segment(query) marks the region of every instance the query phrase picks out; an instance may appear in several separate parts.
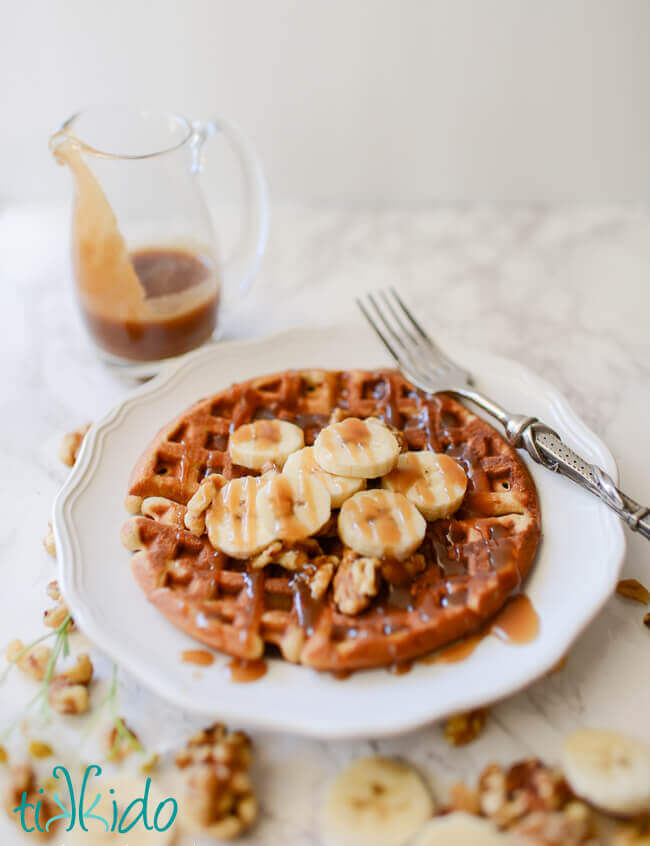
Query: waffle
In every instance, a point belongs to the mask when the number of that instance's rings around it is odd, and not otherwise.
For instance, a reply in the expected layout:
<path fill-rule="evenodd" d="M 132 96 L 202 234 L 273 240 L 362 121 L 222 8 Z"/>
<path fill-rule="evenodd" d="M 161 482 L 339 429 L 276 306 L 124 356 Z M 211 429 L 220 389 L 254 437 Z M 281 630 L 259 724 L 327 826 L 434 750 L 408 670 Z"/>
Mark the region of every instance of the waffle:
<path fill-rule="evenodd" d="M 449 396 L 423 394 L 394 370 L 366 371 L 292 370 L 246 381 L 201 400 L 160 430 L 132 471 L 126 506 L 133 514 L 123 526 L 123 543 L 133 552 L 132 571 L 147 597 L 170 621 L 202 643 L 241 659 L 256 659 L 275 652 L 289 660 L 321 670 L 341 671 L 388 665 L 420 656 L 479 629 L 520 587 L 531 566 L 540 536 L 539 504 L 533 481 L 519 456 L 492 427 Z M 229 433 L 240 425 L 261 418 L 284 418 L 303 428 L 308 446 L 333 416 L 378 417 L 400 432 L 410 450 L 431 449 L 449 454 L 462 464 L 470 481 L 460 510 L 451 518 L 429 522 L 420 552 L 427 564 L 408 584 L 391 584 L 390 575 L 366 612 L 352 616 L 342 615 L 333 602 L 331 585 L 322 601 L 313 601 L 294 574 L 275 564 L 254 571 L 245 561 L 232 559 L 212 548 L 206 536 L 196 537 L 183 524 L 187 503 L 205 476 L 217 472 L 231 479 L 251 472 L 232 463 L 227 450 Z M 311 554 L 342 555 L 341 542 L 334 532 L 318 538 Z"/>

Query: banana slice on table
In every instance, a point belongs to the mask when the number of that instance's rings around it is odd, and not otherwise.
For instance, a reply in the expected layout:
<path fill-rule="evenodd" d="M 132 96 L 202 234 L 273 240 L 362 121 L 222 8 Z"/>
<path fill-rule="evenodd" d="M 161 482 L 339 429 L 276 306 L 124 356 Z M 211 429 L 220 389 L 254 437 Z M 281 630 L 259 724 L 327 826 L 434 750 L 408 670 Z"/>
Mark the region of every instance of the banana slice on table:
<path fill-rule="evenodd" d="M 391 556 L 400 560 L 405 559 L 418 548 L 423 541 L 426 529 L 426 522 L 415 506 L 402 494 L 380 489 L 374 489 L 356 493 L 344 503 L 339 514 L 338 524 L 339 536 L 344 543 L 362 556 L 375 557 Z"/>
<path fill-rule="evenodd" d="M 382 479 L 382 487 L 405 495 L 414 504 L 427 520 L 434 520 L 448 517 L 460 507 L 467 487 L 467 476 L 458 463 L 450 456 L 429 451 L 407 452 L 398 456 L 396 467 Z"/>
<path fill-rule="evenodd" d="M 486 819 L 463 812 L 457 811 L 431 820 L 420 830 L 412 842 L 411 846 L 502 846 L 507 843 L 514 843 L 509 837 L 501 832 L 491 823 Z"/>
<path fill-rule="evenodd" d="M 592 729 L 583 729 L 574 732 L 565 739 L 562 751 L 562 763 L 565 776 L 569 784 L 577 795 L 603 810 L 614 814 L 631 815 L 650 812 L 650 750 L 639 741 L 612 731 Z"/>
<path fill-rule="evenodd" d="M 322 469 L 316 460 L 313 447 L 309 446 L 291 454 L 284 465 L 283 474 L 295 479 L 302 474 L 315 476 L 324 484 L 331 496 L 331 508 L 339 508 L 343 502 L 355 493 L 365 488 L 366 484 L 365 479 L 336 475 Z"/>
<path fill-rule="evenodd" d="M 282 467 L 290 454 L 304 446 L 304 435 L 302 429 L 290 422 L 277 419 L 262 419 L 238 427 L 229 437 L 228 449 L 232 460 L 235 464 L 248 468 L 258 470 L 262 469 L 265 464 L 272 462 Z"/>
<path fill-rule="evenodd" d="M 326 471 L 333 474 L 358 478 L 376 478 L 382 476 L 392 469 L 400 452 L 400 448 L 396 438 L 387 426 L 376 418 L 362 419 L 352 417 L 328 426 L 321 430 L 314 444 L 314 455 L 317 463 Z"/>
<path fill-rule="evenodd" d="M 142 816 L 126 834 L 125 829 L 133 822 L 143 806 L 142 801 L 136 803 L 126 816 L 124 815 L 129 805 L 136 800 L 145 798 L 146 776 L 118 776 L 114 778 L 103 776 L 101 781 L 88 780 L 88 806 L 99 795 L 99 801 L 93 806 L 92 817 L 87 810 L 83 818 L 88 831 L 83 830 L 77 823 L 69 834 L 60 829 L 56 830 L 66 846 L 110 846 L 119 844 L 131 846 L 169 846 L 177 840 L 179 825 L 175 818 L 171 826 L 164 831 L 146 829 Z M 147 796 L 147 824 L 153 826 L 157 809 L 164 803 L 155 822 L 161 830 L 172 817 L 174 807 L 154 784 L 150 784 Z M 111 832 L 114 816 L 113 801 L 117 807 L 116 830 Z M 108 823 L 109 831 L 101 820 L 96 817 L 101 817 Z M 122 823 L 122 833 L 117 830 Z M 61 826 L 67 825 L 65 819 Z"/>
<path fill-rule="evenodd" d="M 325 843 L 329 846 L 399 846 L 407 843 L 434 811 L 434 806 L 429 790 L 418 773 L 404 761 L 378 757 L 370 757 L 355 761 L 338 775 L 329 788 L 324 802 L 322 820 Z"/>
<path fill-rule="evenodd" d="M 274 539 L 293 541 L 301 540 L 315 534 L 329 519 L 331 511 L 331 502 L 328 490 L 320 479 L 313 475 L 301 474 L 295 477 L 282 474 L 272 474 L 260 489 L 258 497 L 258 512 L 261 522 Z"/>
<path fill-rule="evenodd" d="M 267 477 L 252 477 L 248 476 L 231 480 L 221 490 L 208 509 L 205 519 L 206 528 L 210 542 L 214 547 L 234 558 L 245 559 L 259 552 L 275 539 L 273 528 L 268 521 L 261 518 L 259 504 L 260 491 L 268 481 Z"/>

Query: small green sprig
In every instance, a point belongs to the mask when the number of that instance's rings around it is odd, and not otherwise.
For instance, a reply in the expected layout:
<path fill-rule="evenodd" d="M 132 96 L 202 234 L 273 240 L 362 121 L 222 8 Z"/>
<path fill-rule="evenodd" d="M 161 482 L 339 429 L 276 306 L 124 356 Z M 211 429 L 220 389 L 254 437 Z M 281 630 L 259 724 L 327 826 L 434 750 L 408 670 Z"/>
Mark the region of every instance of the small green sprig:
<path fill-rule="evenodd" d="M 118 687 L 117 683 L 118 667 L 114 663 L 111 683 L 108 693 L 99 704 L 95 715 L 96 719 L 104 709 L 108 708 L 112 724 L 115 730 L 115 738 L 108 752 L 108 759 L 111 760 L 119 756 L 120 746 L 121 742 L 125 742 L 129 744 L 133 750 L 143 754 L 146 750 L 134 734 L 129 730 L 124 721 L 118 714 Z"/>
<path fill-rule="evenodd" d="M 46 668 L 44 676 L 37 693 L 25 706 L 23 710 L 28 711 L 40 702 L 41 706 L 41 714 L 43 718 L 47 718 L 50 712 L 49 699 L 49 690 L 55 671 L 57 662 L 62 653 L 65 656 L 69 655 L 69 631 L 72 621 L 71 615 L 67 615 L 61 624 L 51 632 L 36 639 L 20 650 L 11 660 L 0 677 L 0 684 L 4 683 L 12 668 L 37 645 L 50 638 L 54 638 L 54 642 Z M 5 731 L 2 735 L 2 739 L 6 740 L 13 731 L 21 718 L 17 718 Z"/>

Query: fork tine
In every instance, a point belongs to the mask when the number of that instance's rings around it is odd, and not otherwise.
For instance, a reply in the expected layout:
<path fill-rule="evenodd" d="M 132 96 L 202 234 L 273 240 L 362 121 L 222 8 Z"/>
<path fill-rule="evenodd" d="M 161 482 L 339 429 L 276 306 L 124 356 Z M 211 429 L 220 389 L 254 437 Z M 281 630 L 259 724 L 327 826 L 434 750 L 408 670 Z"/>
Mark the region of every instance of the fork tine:
<path fill-rule="evenodd" d="M 386 338 L 381 331 L 375 321 L 366 308 L 361 298 L 357 297 L 356 302 L 365 318 L 389 352 L 392 357 L 399 366 L 401 364 L 400 357 Z"/>
<path fill-rule="evenodd" d="M 392 338 L 395 343 L 397 343 L 411 358 L 411 354 L 402 337 L 398 334 L 390 323 L 373 295 L 369 293 L 367 297 L 375 312 Z"/>
<path fill-rule="evenodd" d="M 392 286 L 389 290 L 405 315 L 422 338 L 433 352 L 437 355 L 441 362 L 452 368 L 457 368 L 456 363 L 450 359 L 431 337 L 430 337 L 405 304 L 395 289 Z"/>
<path fill-rule="evenodd" d="M 404 334 L 410 341 L 417 351 L 421 350 L 420 343 L 401 319 L 399 313 L 391 302 L 386 292 L 382 290 L 380 293 L 386 308 L 389 312 L 396 323 Z"/>
<path fill-rule="evenodd" d="M 400 307 L 415 329 L 423 339 L 433 346 L 436 346 L 421 325 L 415 318 L 400 297 L 393 286 L 389 290 Z"/>

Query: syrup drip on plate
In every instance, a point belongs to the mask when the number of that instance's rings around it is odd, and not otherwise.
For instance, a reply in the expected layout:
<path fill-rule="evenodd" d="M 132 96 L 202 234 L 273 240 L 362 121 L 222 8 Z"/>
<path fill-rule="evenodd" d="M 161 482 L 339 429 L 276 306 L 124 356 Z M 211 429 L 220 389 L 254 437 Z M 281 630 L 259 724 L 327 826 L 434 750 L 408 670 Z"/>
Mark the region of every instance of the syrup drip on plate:
<path fill-rule="evenodd" d="M 227 663 L 231 682 L 246 683 L 256 681 L 265 675 L 268 668 L 266 662 L 262 659 L 247 659 L 234 658 Z"/>
<path fill-rule="evenodd" d="M 198 649 L 196 650 L 188 650 L 183 652 L 181 657 L 183 662 L 193 664 L 199 666 L 209 666 L 213 664 L 214 660 L 214 655 L 206 650 Z"/>

